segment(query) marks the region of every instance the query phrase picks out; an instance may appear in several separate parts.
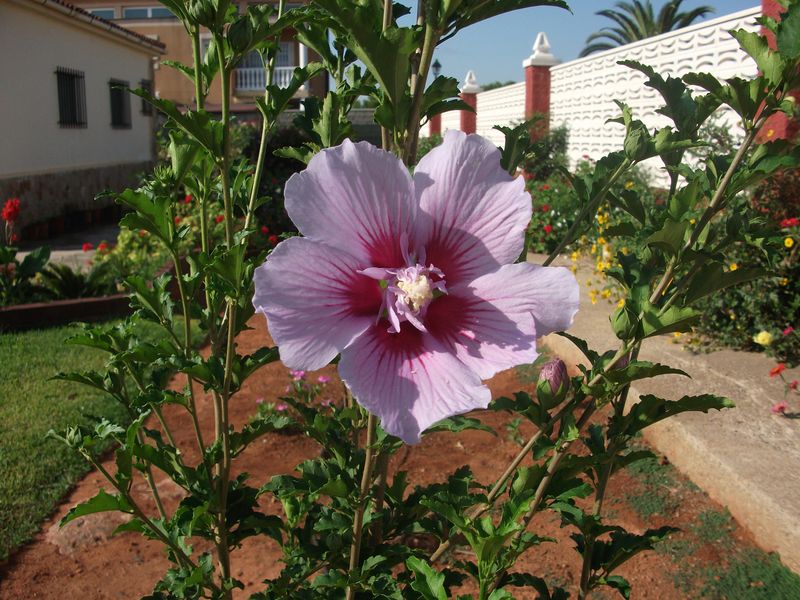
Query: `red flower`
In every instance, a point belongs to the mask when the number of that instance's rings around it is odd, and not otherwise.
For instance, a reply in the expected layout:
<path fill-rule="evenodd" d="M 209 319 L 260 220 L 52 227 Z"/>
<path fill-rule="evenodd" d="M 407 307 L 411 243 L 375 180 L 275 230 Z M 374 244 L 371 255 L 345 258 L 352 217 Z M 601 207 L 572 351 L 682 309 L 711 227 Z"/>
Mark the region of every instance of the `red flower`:
<path fill-rule="evenodd" d="M 269 229 L 265 226 L 261 226 L 260 230 L 263 235 L 267 235 L 269 233 Z"/>
<path fill-rule="evenodd" d="M 547 184 L 542 184 L 539 188 L 540 191 L 548 191 L 550 188 L 551 187 Z"/>
<path fill-rule="evenodd" d="M 277 235 L 273 234 L 268 237 L 268 241 L 272 246 L 277 245 L 277 244 L 279 240 Z"/>
<path fill-rule="evenodd" d="M 798 380 L 794 380 L 788 384 L 789 389 L 793 390 L 797 390 L 798 388 L 798 384 L 799 384 Z"/>
<path fill-rule="evenodd" d="M 788 327 L 784 329 L 782 333 L 784 335 L 782 336 L 787 336 L 791 334 L 794 330 L 794 327 L 792 326 L 788 326 Z"/>
<path fill-rule="evenodd" d="M 225 218 L 224 215 L 220 214 L 215 217 L 215 222 L 217 223 L 221 223 L 223 222 Z"/>
<path fill-rule="evenodd" d="M 181 221 L 181 217 L 180 216 L 176 216 L 175 215 L 174 220 L 175 225 L 179 225 Z"/>
<path fill-rule="evenodd" d="M 782 401 L 770 407 L 773 414 L 783 414 L 789 409 L 789 405 L 786 401 Z"/>
<path fill-rule="evenodd" d="M 791 218 L 783 219 L 780 224 L 781 228 L 787 228 L 796 227 L 800 226 L 800 220 L 796 217 Z"/>
<path fill-rule="evenodd" d="M 11 243 L 15 243 L 19 241 L 19 236 L 15 233 L 14 232 L 11 236 Z"/>
<path fill-rule="evenodd" d="M 541 208 L 542 212 L 546 212 L 545 213 L 550 211 L 550 205 L 548 204 L 543 204 Z"/>
<path fill-rule="evenodd" d="M 770 370 L 769 375 L 770 377 L 774 377 L 780 375 L 786 368 L 784 364 L 780 363 Z"/>
<path fill-rule="evenodd" d="M 3 220 L 7 222 L 14 222 L 18 219 L 20 212 L 20 200 L 17 198 L 12 198 L 7 200 L 2 210 L 1 215 Z"/>
<path fill-rule="evenodd" d="M 544 231 L 546 234 L 550 234 L 553 230 L 553 226 L 550 224 L 548 224 L 544 226 Z"/>
<path fill-rule="evenodd" d="M 146 230 L 142 229 L 140 230 L 139 231 L 139 235 L 140 237 L 144 237 L 146 236 L 148 232 Z"/>
<path fill-rule="evenodd" d="M 97 247 L 98 252 L 105 252 L 109 250 L 109 245 L 105 242 L 101 242 Z"/>
<path fill-rule="evenodd" d="M 193 198 L 194 197 L 190 194 L 186 194 L 184 199 L 184 203 L 186 204 L 190 204 L 192 202 Z"/>
<path fill-rule="evenodd" d="M 82 246 L 82 250 L 83 252 L 87 252 L 93 249 L 93 244 L 89 243 L 90 242 L 85 242 Z"/>

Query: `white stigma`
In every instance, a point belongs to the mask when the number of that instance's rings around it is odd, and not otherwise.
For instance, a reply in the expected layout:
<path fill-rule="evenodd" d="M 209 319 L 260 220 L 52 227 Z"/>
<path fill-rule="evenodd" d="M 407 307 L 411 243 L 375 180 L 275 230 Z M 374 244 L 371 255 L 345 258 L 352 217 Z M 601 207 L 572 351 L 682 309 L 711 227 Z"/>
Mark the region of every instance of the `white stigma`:
<path fill-rule="evenodd" d="M 402 298 L 403 302 L 414 312 L 418 312 L 430 302 L 433 298 L 433 292 L 429 278 L 424 275 L 420 275 L 412 280 L 398 280 L 396 285 L 405 294 Z"/>

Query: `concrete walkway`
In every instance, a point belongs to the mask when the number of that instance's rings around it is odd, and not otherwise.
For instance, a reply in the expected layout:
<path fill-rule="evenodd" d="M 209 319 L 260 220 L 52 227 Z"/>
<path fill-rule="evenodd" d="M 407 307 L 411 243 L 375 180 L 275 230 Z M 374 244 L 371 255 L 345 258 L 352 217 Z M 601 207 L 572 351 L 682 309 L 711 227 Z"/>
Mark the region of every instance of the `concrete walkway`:
<path fill-rule="evenodd" d="M 50 262 L 67 264 L 73 268 L 86 268 L 88 263 L 94 255 L 94 250 L 83 252 L 83 244 L 89 242 L 95 249 L 99 243 L 104 241 L 110 244 L 115 244 L 120 227 L 116 224 L 104 224 L 96 227 L 46 240 L 35 242 L 23 242 L 17 255 L 18 260 L 22 260 L 30 251 L 40 246 L 47 246 L 51 249 Z"/>
<path fill-rule="evenodd" d="M 800 573 L 800 420 L 771 414 L 770 407 L 783 398 L 783 387 L 779 378 L 772 379 L 767 375 L 776 362 L 762 354 L 726 350 L 703 354 L 693 354 L 672 341 L 672 336 L 663 336 L 644 343 L 640 358 L 682 369 L 693 377 L 665 376 L 636 383 L 631 389 L 630 402 L 636 402 L 641 394 L 654 394 L 667 399 L 678 399 L 682 396 L 712 393 L 728 397 L 734 401 L 736 408 L 708 413 L 686 413 L 663 421 L 643 431 L 647 441 L 714 499 L 727 507 L 735 518 L 752 532 L 757 542 L 768 551 L 777 551 L 786 565 Z M 592 263 L 580 263 L 578 277 L 581 284 L 581 307 L 570 333 L 587 340 L 591 348 L 600 351 L 619 348 L 619 342 L 610 330 L 609 317 L 615 307 L 600 298 L 595 306 L 591 304 L 586 283 L 592 274 Z M 567 362 L 580 363 L 585 361 L 581 352 L 565 338 L 551 334 L 544 342 Z M 800 369 L 785 372 L 789 379 L 800 379 Z M 535 256 L 530 260 L 540 264 L 545 257 Z M 569 261 L 561 259 L 555 264 L 568 265 Z"/>

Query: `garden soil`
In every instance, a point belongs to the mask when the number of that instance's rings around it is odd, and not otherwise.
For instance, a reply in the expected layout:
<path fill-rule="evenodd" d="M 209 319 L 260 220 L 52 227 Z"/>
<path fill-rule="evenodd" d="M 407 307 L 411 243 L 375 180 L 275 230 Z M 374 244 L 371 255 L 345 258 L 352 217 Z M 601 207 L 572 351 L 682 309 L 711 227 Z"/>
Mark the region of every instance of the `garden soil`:
<path fill-rule="evenodd" d="M 0 569 L 0 600 L 88 600 L 135 599 L 148 594 L 169 566 L 160 544 L 131 533 L 110 536 L 125 516 L 109 513 L 87 516 L 59 529 L 58 522 L 71 507 L 95 494 L 102 487 L 110 487 L 96 470 L 76 485 L 30 544 L 18 550 Z M 440 480 L 460 466 L 470 464 L 478 480 L 490 484 L 519 450 L 505 428 L 511 417 L 492 413 L 475 413 L 498 432 L 497 438 L 485 432 L 470 431 L 460 434 L 438 433 L 427 436 L 420 445 L 400 450 L 392 467 L 407 470 L 412 483 L 423 484 Z M 562 543 L 546 543 L 527 552 L 517 565 L 518 570 L 544 576 L 551 585 L 563 585 L 574 593 L 580 566 L 567 529 L 562 529 L 556 515 L 544 512 L 533 523 L 537 534 L 557 539 Z M 254 444 L 234 462 L 234 471 L 250 473 L 252 485 L 260 485 L 274 475 L 291 472 L 296 464 L 319 454 L 319 446 L 302 435 L 269 434 Z M 681 510 L 668 515 L 658 515 L 644 522 L 623 498 L 639 484 L 632 476 L 623 471 L 613 478 L 607 495 L 614 522 L 635 533 L 667 524 L 685 528 L 700 512 L 720 508 L 699 492 L 695 492 L 690 502 L 675 503 Z M 632 583 L 634 599 L 682 600 L 688 596 L 673 584 L 676 566 L 666 553 L 648 552 L 634 558 L 619 571 Z M 234 595 L 239 600 L 262 588 L 261 580 L 276 576 L 281 568 L 279 548 L 268 538 L 251 538 L 233 555 L 232 574 L 245 584 L 245 590 Z M 276 401 L 290 381 L 287 369 L 277 362 L 262 369 L 249 379 L 229 409 L 233 425 L 240 428 L 256 410 L 258 400 Z M 199 456 L 189 418 L 175 407 L 167 407 L 166 416 L 178 444 L 191 465 Z M 249 353 L 270 342 L 262 317 L 252 319 L 252 329 L 242 333 L 238 341 L 239 353 Z M 533 385 L 513 369 L 497 375 L 489 383 L 495 398 Z M 198 390 L 201 424 L 206 440 L 213 438 L 213 412 L 210 397 Z M 182 498 L 179 488 L 155 474 L 168 511 L 174 509 Z M 332 366 L 310 376 L 325 374 L 333 379 L 326 387 L 332 399 L 341 396 L 342 388 Z M 134 487 L 139 502 L 155 515 L 146 484 L 141 478 Z M 721 559 L 711 547 L 700 547 L 692 559 L 713 564 Z M 266 512 L 279 513 L 281 505 L 265 494 L 262 507 Z M 751 544 L 746 532 L 737 526 L 733 535 L 740 544 Z M 469 548 L 456 546 L 450 558 L 468 558 Z M 511 590 L 519 599 L 536 598 L 532 590 Z M 113 471 L 113 456 L 108 457 L 103 466 Z M 183 386 L 185 382 L 178 376 L 172 385 Z M 602 591 L 595 597 L 619 597 Z M 523 426 L 521 432 L 527 436 L 531 432 Z M 682 494 L 677 488 L 669 493 Z"/>

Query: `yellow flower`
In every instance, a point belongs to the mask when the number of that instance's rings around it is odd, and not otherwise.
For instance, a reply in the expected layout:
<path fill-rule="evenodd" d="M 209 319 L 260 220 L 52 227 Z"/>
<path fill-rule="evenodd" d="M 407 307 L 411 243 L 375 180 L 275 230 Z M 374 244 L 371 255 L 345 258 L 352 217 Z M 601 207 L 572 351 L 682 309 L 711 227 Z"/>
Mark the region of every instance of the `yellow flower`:
<path fill-rule="evenodd" d="M 593 244 L 591 247 L 590 251 L 592 254 L 596 254 L 597 250 L 597 248 L 596 244 Z"/>
<path fill-rule="evenodd" d="M 753 337 L 753 341 L 758 344 L 762 346 L 768 346 L 772 343 L 774 338 L 769 332 L 765 331 L 761 331 Z"/>
<path fill-rule="evenodd" d="M 784 287 L 788 285 L 789 281 L 788 278 L 784 277 L 779 280 L 779 284 Z"/>
<path fill-rule="evenodd" d="M 696 219 L 695 218 L 691 218 L 690 220 L 690 224 L 693 225 L 696 223 Z"/>
<path fill-rule="evenodd" d="M 571 254 L 571 260 L 573 261 L 577 261 L 579 256 L 577 251 L 573 251 Z"/>
<path fill-rule="evenodd" d="M 729 270 L 731 271 L 735 271 L 738 269 L 738 265 L 737 263 L 733 263 L 729 266 Z"/>
<path fill-rule="evenodd" d="M 628 190 L 632 189 L 634 186 L 635 185 L 633 181 L 629 180 L 624 185 L 625 189 Z"/>
<path fill-rule="evenodd" d="M 621 308 L 625 306 L 625 300 L 626 299 L 622 298 L 617 303 L 618 308 Z"/>
<path fill-rule="evenodd" d="M 600 236 L 597 240 L 597 243 L 601 245 L 607 244 L 605 238 L 601 237 Z"/>
<path fill-rule="evenodd" d="M 784 246 L 787 248 L 792 248 L 794 245 L 794 239 L 791 237 L 786 237 L 784 241 Z"/>
<path fill-rule="evenodd" d="M 611 291 L 606 289 L 601 292 L 601 296 L 605 299 L 611 298 L 610 297 L 611 295 Z"/>

